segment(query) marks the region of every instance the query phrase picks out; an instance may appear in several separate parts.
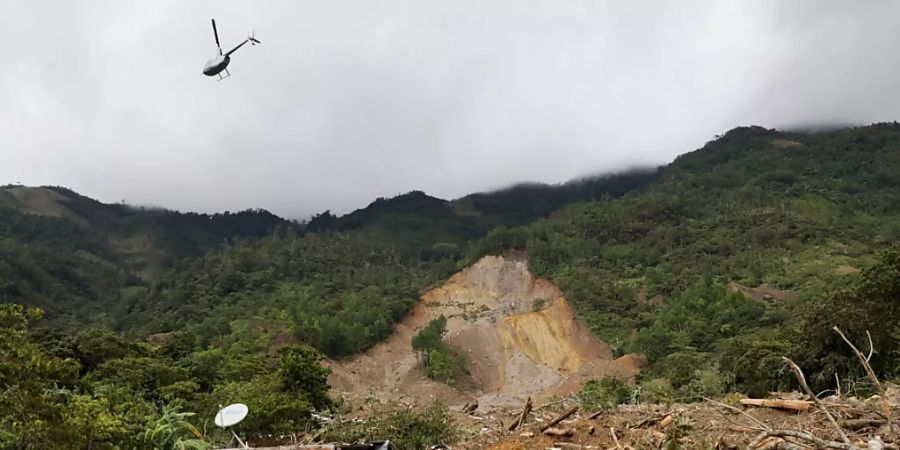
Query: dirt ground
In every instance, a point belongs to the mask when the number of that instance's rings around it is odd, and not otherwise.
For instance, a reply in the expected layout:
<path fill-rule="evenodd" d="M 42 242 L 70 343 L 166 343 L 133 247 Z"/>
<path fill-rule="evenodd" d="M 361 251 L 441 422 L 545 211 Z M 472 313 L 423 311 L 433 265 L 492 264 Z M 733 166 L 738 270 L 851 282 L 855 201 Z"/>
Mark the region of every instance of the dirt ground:
<path fill-rule="evenodd" d="M 536 404 L 522 426 L 510 431 L 510 425 L 521 415 L 521 408 L 493 408 L 489 411 L 476 410 L 467 414 L 461 407 L 453 409 L 454 421 L 462 433 L 462 440 L 446 448 L 436 441 L 433 448 L 460 450 L 572 450 L 709 449 L 724 450 L 785 449 L 798 450 L 820 448 L 893 450 L 900 446 L 900 389 L 890 385 L 884 397 L 875 396 L 865 400 L 832 397 L 821 399 L 821 403 L 840 427 L 840 431 L 828 420 L 823 410 L 811 403 L 807 410 L 795 411 L 758 407 L 741 407 L 735 395 L 728 404 L 712 401 L 689 404 L 655 405 L 623 405 L 608 411 L 577 411 L 555 424 L 551 429 L 566 436 L 552 436 L 542 432 L 556 419 L 580 404 L 571 397 Z M 278 446 L 276 450 L 319 450 L 322 446 Z M 366 420 L 366 411 L 360 411 L 357 420 Z M 800 394 L 790 393 L 789 398 L 800 398 Z M 842 442 L 841 432 L 847 436 L 847 443 Z M 894 424 L 893 428 L 888 427 L 888 417 Z"/>
<path fill-rule="evenodd" d="M 764 408 L 742 408 L 730 409 L 722 404 L 707 402 L 693 404 L 657 405 L 624 405 L 591 419 L 592 411 L 578 412 L 553 428 L 573 431 L 572 437 L 552 437 L 541 433 L 542 427 L 576 402 L 554 403 L 546 407 L 538 406 L 524 426 L 511 432 L 505 430 L 518 414 L 511 410 L 503 414 L 478 415 L 478 411 L 467 419 L 461 419 L 469 431 L 471 437 L 453 448 L 471 450 L 479 449 L 500 450 L 546 449 L 662 449 L 676 440 L 682 449 L 745 449 L 767 427 L 773 430 L 803 431 L 826 441 L 840 441 L 841 437 L 822 412 L 815 407 L 803 412 Z M 882 408 L 880 401 L 876 398 L 863 402 L 853 399 L 831 399 L 822 400 L 825 406 L 841 425 L 852 444 L 862 449 L 869 448 L 868 441 L 877 436 L 888 444 L 883 448 L 896 448 L 900 426 L 900 404 L 893 402 L 894 431 L 890 431 L 878 415 Z M 767 448 L 787 441 L 778 437 L 769 437 L 760 441 L 755 448 Z M 798 444 L 810 444 L 802 439 L 787 438 Z M 796 448 L 816 448 L 813 444 Z"/>

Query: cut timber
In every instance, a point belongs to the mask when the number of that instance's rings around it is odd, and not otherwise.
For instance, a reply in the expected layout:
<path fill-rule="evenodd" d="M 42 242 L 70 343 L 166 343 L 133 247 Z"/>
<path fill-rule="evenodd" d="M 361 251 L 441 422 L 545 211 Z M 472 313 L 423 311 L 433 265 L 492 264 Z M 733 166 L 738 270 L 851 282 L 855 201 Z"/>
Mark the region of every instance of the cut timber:
<path fill-rule="evenodd" d="M 525 405 L 519 417 L 512 422 L 509 427 L 507 431 L 513 431 L 520 426 L 524 425 L 528 415 L 532 409 L 532 402 L 531 397 L 528 397 Z"/>
<path fill-rule="evenodd" d="M 776 399 L 741 399 L 740 402 L 742 406 L 748 406 L 772 408 L 799 411 L 807 411 L 811 406 L 813 402 L 800 400 Z"/>
<path fill-rule="evenodd" d="M 668 427 L 674 420 L 672 416 L 668 415 L 662 419 L 659 423 L 660 427 L 664 429 Z"/>
<path fill-rule="evenodd" d="M 576 405 L 561 414 L 547 424 L 542 426 L 540 429 L 542 433 L 543 432 L 569 417 L 573 414 L 578 411 L 579 407 Z"/>
<path fill-rule="evenodd" d="M 562 437 L 570 437 L 575 434 L 575 430 L 570 428 L 556 428 L 552 427 L 546 429 L 542 431 L 542 433 L 549 436 Z"/>

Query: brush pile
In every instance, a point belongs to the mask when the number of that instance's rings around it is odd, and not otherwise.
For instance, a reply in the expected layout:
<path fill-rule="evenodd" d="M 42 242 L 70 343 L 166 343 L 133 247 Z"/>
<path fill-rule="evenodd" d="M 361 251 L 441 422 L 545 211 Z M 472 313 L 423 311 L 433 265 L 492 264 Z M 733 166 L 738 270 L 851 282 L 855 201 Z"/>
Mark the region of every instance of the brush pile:
<path fill-rule="evenodd" d="M 900 450 L 900 387 L 879 381 L 868 364 L 872 354 L 871 339 L 868 355 L 864 355 L 838 329 L 834 328 L 855 353 L 877 394 L 863 400 L 842 395 L 839 386 L 835 395 L 820 398 L 811 391 L 802 370 L 789 358 L 783 360 L 795 376 L 803 393 L 773 393 L 770 399 L 736 399 L 728 404 L 708 399 L 701 403 L 665 406 L 655 405 L 625 405 L 608 412 L 599 412 L 583 416 L 577 415 L 577 400 L 569 399 L 553 406 L 556 410 L 532 409 L 530 404 L 510 419 L 512 425 L 503 429 L 505 434 L 497 438 L 494 445 L 473 442 L 465 448 L 489 448 L 493 450 L 536 449 L 595 449 L 612 450 L 700 448 L 766 450 L 840 449 L 845 450 Z"/>

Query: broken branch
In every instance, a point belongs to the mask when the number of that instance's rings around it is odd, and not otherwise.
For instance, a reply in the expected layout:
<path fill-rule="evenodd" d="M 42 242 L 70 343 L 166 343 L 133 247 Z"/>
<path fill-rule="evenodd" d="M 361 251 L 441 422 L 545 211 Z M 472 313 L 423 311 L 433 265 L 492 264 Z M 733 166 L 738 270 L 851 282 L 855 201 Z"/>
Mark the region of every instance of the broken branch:
<path fill-rule="evenodd" d="M 622 448 L 619 442 L 614 429 L 613 427 L 610 427 L 609 430 L 617 449 L 621 450 Z"/>
<path fill-rule="evenodd" d="M 787 363 L 794 373 L 798 381 L 801 385 L 806 393 L 812 398 L 816 405 L 824 414 L 832 426 L 839 434 L 843 442 L 849 445 L 850 441 L 844 430 L 840 427 L 834 418 L 828 410 L 812 392 L 806 381 L 805 376 L 799 366 L 790 359 L 786 357 L 781 358 Z M 852 444 L 850 448 L 855 448 Z"/>
<path fill-rule="evenodd" d="M 528 415 L 532 409 L 532 402 L 531 397 L 528 397 L 524 407 L 519 417 L 512 422 L 509 427 L 507 431 L 513 431 L 520 426 L 524 425 Z"/>
<path fill-rule="evenodd" d="M 578 411 L 579 407 L 576 405 L 561 414 L 545 425 L 540 428 L 540 431 L 543 432 L 553 426 L 564 420 L 573 414 Z"/>
<path fill-rule="evenodd" d="M 754 449 L 765 439 L 771 437 L 779 437 L 781 438 L 790 437 L 811 442 L 821 448 L 827 448 L 843 450 L 861 450 L 853 444 L 828 441 L 816 437 L 811 434 L 805 432 L 789 430 L 768 430 L 761 433 L 750 443 L 749 448 Z M 768 448 L 773 448 L 775 447 L 765 446 Z"/>
<path fill-rule="evenodd" d="M 746 406 L 763 407 L 770 408 L 783 409 L 797 411 L 806 411 L 811 407 L 812 402 L 800 400 L 772 399 L 748 399 L 740 399 L 741 405 Z"/>
<path fill-rule="evenodd" d="M 882 386 L 870 365 L 867 357 L 863 355 L 861 351 L 851 342 L 837 326 L 833 326 L 833 330 L 837 332 L 844 341 L 853 351 L 861 362 L 868 377 L 873 383 L 875 385 L 879 392 L 882 392 Z M 870 358 L 873 351 L 873 348 L 871 342 L 871 338 L 867 330 L 867 335 L 869 336 L 870 348 Z"/>

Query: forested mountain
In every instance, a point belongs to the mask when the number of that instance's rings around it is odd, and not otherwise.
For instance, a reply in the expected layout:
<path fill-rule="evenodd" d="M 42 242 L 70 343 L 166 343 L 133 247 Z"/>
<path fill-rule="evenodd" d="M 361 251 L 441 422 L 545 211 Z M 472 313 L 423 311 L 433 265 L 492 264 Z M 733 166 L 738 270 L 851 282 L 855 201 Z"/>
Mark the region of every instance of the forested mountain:
<path fill-rule="evenodd" d="M 522 225 L 547 216 L 558 209 L 572 203 L 603 200 L 607 201 L 644 187 L 657 178 L 658 170 L 649 168 L 636 168 L 623 172 L 577 179 L 565 183 L 553 185 L 538 183 L 524 183 L 492 192 L 471 194 L 452 202 L 454 209 L 459 213 L 488 217 L 492 226 L 504 226 L 508 227 Z"/>
<path fill-rule="evenodd" d="M 308 230 L 315 232 L 326 231 L 353 231 L 391 244 L 401 251 L 426 260 L 434 260 L 449 257 L 461 257 L 471 242 L 499 226 L 519 226 L 547 216 L 559 208 L 576 202 L 615 198 L 646 185 L 656 178 L 656 169 L 632 169 L 625 172 L 585 178 L 555 185 L 532 183 L 521 184 L 492 192 L 471 194 L 453 201 L 438 199 L 420 191 L 413 191 L 391 198 L 379 198 L 364 208 L 338 218 L 327 211 L 314 217 L 308 224 Z"/>
<path fill-rule="evenodd" d="M 351 232 L 369 237 L 376 240 L 390 243 L 405 254 L 422 259 L 438 259 L 449 256 L 461 257 L 470 241 L 483 236 L 491 229 L 490 223 L 478 217 L 457 214 L 448 201 L 430 196 L 420 191 L 412 191 L 392 198 L 378 198 L 364 209 L 359 209 L 341 217 L 335 217 L 329 211 L 316 216 L 308 223 L 307 229 L 311 232 L 324 232 L 328 231 Z"/>
<path fill-rule="evenodd" d="M 560 210 L 550 218 L 521 228 L 496 231 L 483 240 L 473 256 L 495 253 L 509 247 L 526 248 L 533 271 L 558 283 L 596 333 L 622 352 L 637 351 L 647 354 L 653 367 L 645 376 L 664 376 L 677 386 L 687 384 L 699 366 L 731 376 L 745 389 L 777 388 L 781 376 L 779 355 L 801 355 L 816 368 L 814 381 L 830 383 L 835 370 L 813 362 L 826 355 L 821 343 L 793 330 L 809 318 L 810 303 L 828 296 L 831 291 L 853 284 L 856 271 L 873 265 L 876 254 L 900 239 L 900 125 L 892 123 L 819 134 L 790 134 L 756 127 L 735 129 L 694 152 L 682 156 L 661 170 L 659 179 L 642 192 L 627 195 L 617 201 L 583 203 Z M 862 321 L 851 330 L 857 338 L 865 332 Z M 896 371 L 896 359 L 884 359 L 879 362 Z M 882 344 L 896 346 L 896 339 Z"/>
<path fill-rule="evenodd" d="M 852 279 L 857 271 L 872 264 L 877 253 L 899 237 L 900 131 L 894 123 L 820 134 L 790 134 L 756 127 L 736 129 L 660 169 L 651 183 L 635 182 L 642 189 L 615 191 L 598 199 L 562 208 L 548 218 L 518 228 L 497 227 L 485 239 L 475 240 L 491 215 L 459 215 L 456 204 L 490 200 L 482 205 L 513 199 L 505 211 L 531 209 L 531 203 L 517 204 L 522 198 L 543 198 L 514 190 L 448 202 L 416 192 L 377 201 L 365 209 L 329 221 L 331 225 L 313 236 L 282 234 L 259 240 L 241 240 L 225 251 L 213 253 L 162 278 L 149 298 L 135 299 L 133 321 L 141 323 L 146 331 L 169 331 L 203 323 L 203 336 L 211 337 L 209 321 L 255 316 L 281 320 L 268 334 L 291 328 L 296 336 L 333 356 L 349 355 L 381 339 L 425 287 L 484 254 L 496 254 L 511 248 L 527 249 L 533 271 L 558 283 L 599 335 L 621 352 L 637 351 L 651 355 L 651 360 L 677 366 L 688 357 L 709 362 L 712 356 L 724 352 L 723 344 L 740 346 L 783 327 L 785 316 L 795 315 L 799 299 L 816 298 Z M 722 332 L 709 332 L 714 323 L 723 320 Z M 640 173 L 624 178 L 644 180 L 650 175 Z M 439 252 L 443 240 L 453 251 Z M 470 249 L 464 238 L 476 243 Z"/>
<path fill-rule="evenodd" d="M 76 440 L 85 417 L 103 417 L 105 422 L 91 422 L 98 439 L 139 447 L 132 432 L 174 413 L 159 407 L 194 405 L 205 414 L 224 398 L 253 400 L 252 409 L 267 412 L 247 427 L 257 433 L 292 432 L 305 425 L 311 409 L 329 407 L 317 353 L 307 346 L 282 345 L 302 342 L 332 357 L 346 357 L 385 338 L 423 291 L 483 255 L 524 249 L 533 272 L 556 283 L 597 335 L 612 345 L 616 353 L 641 352 L 650 359 L 638 382 L 650 392 L 669 392 L 688 400 L 729 389 L 755 394 L 791 386 L 779 357 L 787 354 L 803 364 L 814 387 L 826 389 L 837 374 L 843 379 L 859 377 L 858 366 L 828 328 L 837 324 L 860 343 L 869 329 L 877 350 L 871 362 L 882 377 L 900 377 L 898 290 L 900 283 L 900 153 L 900 124 L 892 123 L 818 133 L 786 133 L 757 127 L 737 128 L 661 168 L 554 186 L 526 185 L 448 202 L 415 191 L 390 199 L 381 199 L 344 217 L 320 214 L 302 230 L 263 211 L 211 216 L 137 210 L 121 205 L 104 205 L 62 189 L 7 187 L 0 191 L 0 301 L 43 307 L 51 314 L 114 327 L 114 332 L 85 327 L 72 336 L 35 325 L 40 313 L 10 304 L 0 309 L 0 355 L 14 363 L 0 373 L 0 389 L 11 389 L 35 406 L 26 412 L 0 400 L 0 425 L 21 424 L 8 410 L 42 419 L 32 428 L 0 429 L 0 444 L 32 437 Z M 315 382 L 297 386 L 298 372 Z"/>
<path fill-rule="evenodd" d="M 270 234 L 278 227 L 291 228 L 295 225 L 264 210 L 254 210 L 210 215 L 131 207 L 123 204 L 105 204 L 59 187 L 44 187 L 0 186 L 0 300 L 39 306 L 51 317 L 91 318 L 98 321 L 108 314 L 118 315 L 121 301 L 144 294 L 147 282 L 180 260 L 200 256 L 208 251 L 221 248 L 236 237 L 262 237 Z"/>

